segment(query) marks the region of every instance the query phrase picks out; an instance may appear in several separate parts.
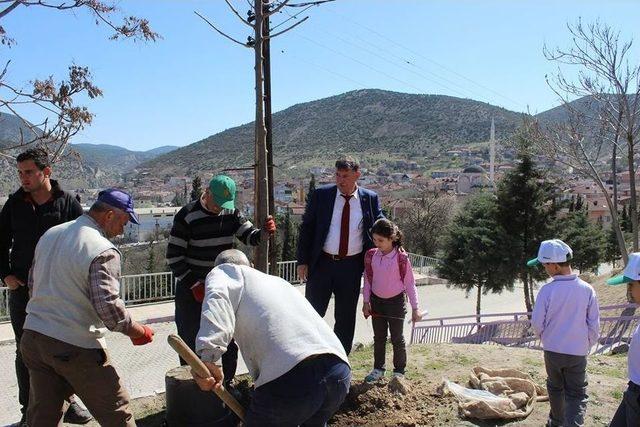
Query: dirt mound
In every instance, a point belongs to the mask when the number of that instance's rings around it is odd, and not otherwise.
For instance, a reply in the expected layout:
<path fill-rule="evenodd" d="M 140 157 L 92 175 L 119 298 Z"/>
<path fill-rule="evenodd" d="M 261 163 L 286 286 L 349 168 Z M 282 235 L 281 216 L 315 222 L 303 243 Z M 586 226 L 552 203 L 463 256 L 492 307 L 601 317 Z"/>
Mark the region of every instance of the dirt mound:
<path fill-rule="evenodd" d="M 394 378 L 389 381 L 383 380 L 374 384 L 369 384 L 363 381 L 352 381 L 350 392 L 338 413 L 330 420 L 330 425 L 343 426 L 363 425 L 394 426 L 440 425 L 436 419 L 437 407 L 455 407 L 454 399 L 447 397 L 439 397 L 434 388 L 419 380 L 398 379 Z M 455 409 L 449 412 L 455 414 Z"/>

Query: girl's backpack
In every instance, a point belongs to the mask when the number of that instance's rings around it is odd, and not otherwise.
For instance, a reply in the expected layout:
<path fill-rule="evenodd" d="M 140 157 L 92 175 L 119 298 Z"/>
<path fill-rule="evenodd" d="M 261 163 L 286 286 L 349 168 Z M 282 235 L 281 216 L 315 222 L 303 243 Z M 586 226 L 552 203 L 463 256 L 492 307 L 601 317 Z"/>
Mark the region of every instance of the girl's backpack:
<path fill-rule="evenodd" d="M 372 284 L 373 275 L 372 260 L 374 254 L 377 248 L 373 248 L 368 250 L 365 254 L 364 263 L 365 269 L 365 273 L 369 283 Z M 397 261 L 398 263 L 401 281 L 404 282 L 404 280 L 408 263 L 408 254 L 404 250 L 400 249 L 397 252 Z"/>

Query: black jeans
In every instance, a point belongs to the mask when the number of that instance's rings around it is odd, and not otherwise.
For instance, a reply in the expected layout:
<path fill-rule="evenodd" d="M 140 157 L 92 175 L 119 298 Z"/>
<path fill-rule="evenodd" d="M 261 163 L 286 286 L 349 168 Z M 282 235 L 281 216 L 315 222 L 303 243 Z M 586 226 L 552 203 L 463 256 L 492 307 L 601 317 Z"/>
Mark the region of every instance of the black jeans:
<path fill-rule="evenodd" d="M 385 356 L 387 337 L 387 331 L 390 332 L 393 349 L 393 358 L 394 372 L 404 374 L 407 361 L 406 346 L 403 332 L 404 320 L 406 313 L 406 309 L 404 293 L 401 293 L 393 297 L 387 299 L 381 298 L 372 293 L 370 299 L 372 315 L 372 322 L 374 333 L 374 368 L 384 370 L 385 368 Z"/>
<path fill-rule="evenodd" d="M 351 371 L 349 365 L 333 354 L 324 354 L 305 359 L 285 374 L 255 389 L 255 391 L 246 415 L 245 425 L 249 427 L 258 426 L 264 427 L 315 426 L 326 426 L 327 422 L 338 409 L 344 400 L 350 387 Z"/>
<path fill-rule="evenodd" d="M 623 395 L 623 399 L 618 408 L 610 424 L 610 427 L 635 427 L 640 426 L 640 386 L 630 381 L 628 388 Z"/>
<path fill-rule="evenodd" d="M 15 337 L 16 345 L 16 352 L 15 365 L 18 387 L 18 397 L 22 413 L 25 414 L 28 406 L 30 385 L 29 372 L 23 361 L 22 355 L 20 351 L 20 343 L 22 338 L 26 316 L 26 307 L 29 300 L 28 288 L 24 285 L 14 290 L 9 292 L 9 311 L 11 322 Z"/>
<path fill-rule="evenodd" d="M 200 326 L 200 322 L 202 307 L 202 303 L 195 300 L 190 290 L 185 289 L 178 284 L 176 291 L 175 302 L 175 318 L 178 334 L 184 341 L 188 345 L 191 350 L 195 352 L 195 347 L 196 339 Z M 237 367 L 238 352 L 238 348 L 234 340 L 231 340 L 226 351 L 222 357 L 222 364 L 224 379 L 225 382 L 231 381 L 235 375 Z M 180 357 L 180 365 L 186 365 L 186 362 Z"/>
<path fill-rule="evenodd" d="M 305 290 L 305 297 L 321 317 L 325 316 L 331 296 L 335 294 L 334 320 L 335 318 L 334 332 L 342 344 L 347 355 L 351 352 L 355 328 L 357 305 L 360 294 L 360 287 L 364 263 L 363 254 L 341 260 L 333 260 L 322 254 L 309 273 L 308 281 Z"/>

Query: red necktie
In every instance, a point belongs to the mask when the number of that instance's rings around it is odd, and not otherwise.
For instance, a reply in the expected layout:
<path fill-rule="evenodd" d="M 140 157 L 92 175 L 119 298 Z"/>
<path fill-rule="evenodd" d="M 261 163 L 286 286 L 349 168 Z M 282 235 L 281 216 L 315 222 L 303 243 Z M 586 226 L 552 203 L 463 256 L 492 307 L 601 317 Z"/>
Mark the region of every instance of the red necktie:
<path fill-rule="evenodd" d="M 353 195 L 344 195 L 340 195 L 345 199 L 345 203 L 342 211 L 341 220 L 340 236 L 338 256 L 342 258 L 346 256 L 348 252 L 349 234 L 350 205 L 349 202 Z"/>

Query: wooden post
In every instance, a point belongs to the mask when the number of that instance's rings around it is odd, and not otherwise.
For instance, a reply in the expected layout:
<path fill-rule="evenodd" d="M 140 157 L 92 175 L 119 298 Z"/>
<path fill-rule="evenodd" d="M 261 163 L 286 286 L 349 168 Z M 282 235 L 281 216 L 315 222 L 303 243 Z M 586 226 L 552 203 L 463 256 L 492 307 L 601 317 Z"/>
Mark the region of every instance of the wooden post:
<path fill-rule="evenodd" d="M 261 228 L 268 213 L 269 202 L 267 164 L 266 135 L 264 108 L 263 54 L 263 19 L 264 13 L 263 0 L 255 0 L 254 5 L 255 21 L 254 25 L 255 33 L 255 81 L 256 103 L 255 136 L 256 175 L 255 196 L 255 218 L 256 226 Z M 267 272 L 269 239 L 262 239 L 256 249 L 254 262 L 256 269 Z"/>
<path fill-rule="evenodd" d="M 264 111 L 266 135 L 267 164 L 268 194 L 268 212 L 275 217 L 274 183 L 273 166 L 273 155 L 272 110 L 271 80 L 270 59 L 270 41 L 269 37 L 270 31 L 269 15 L 265 15 L 263 23 L 263 35 L 267 38 L 263 40 L 263 59 L 264 81 Z M 268 260 L 270 267 L 270 274 L 278 276 L 277 265 L 276 238 L 276 233 L 270 238 Z"/>

